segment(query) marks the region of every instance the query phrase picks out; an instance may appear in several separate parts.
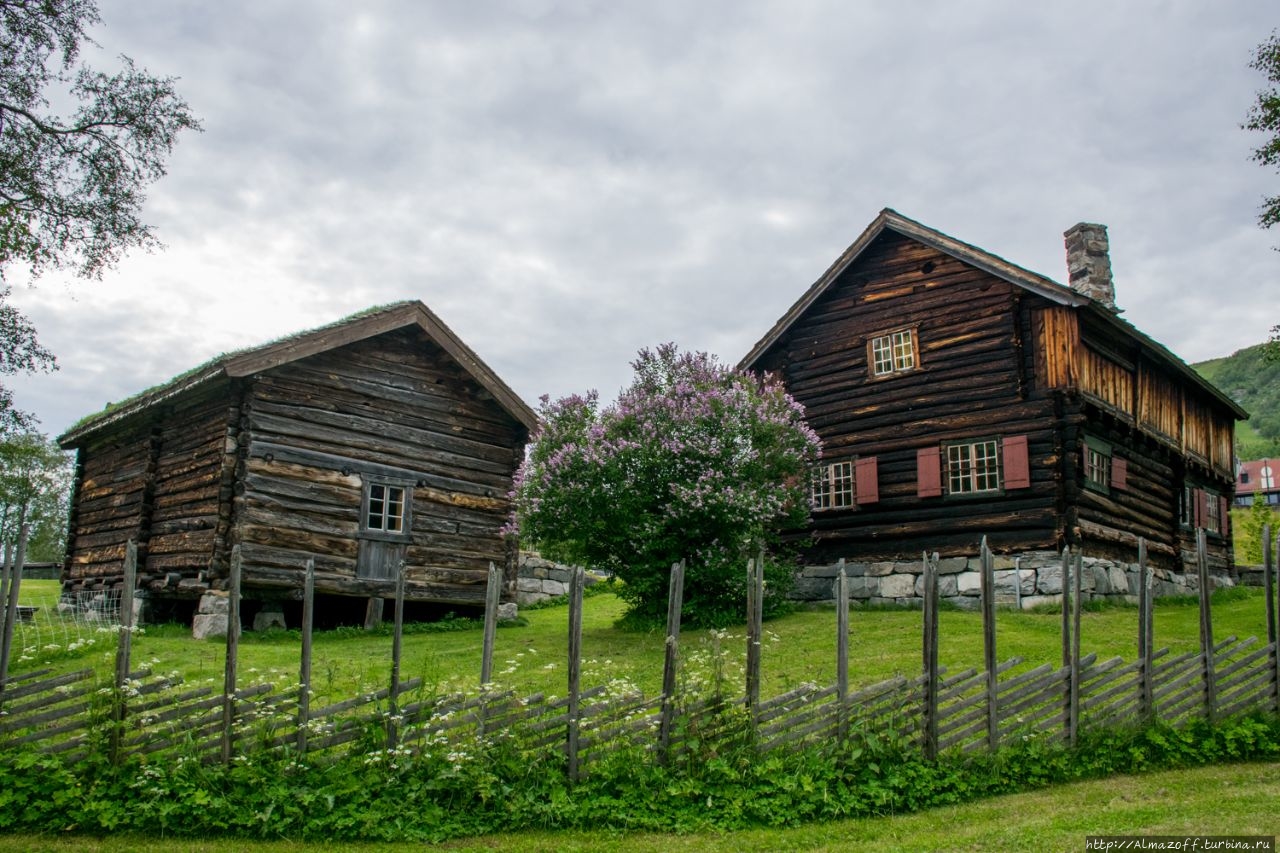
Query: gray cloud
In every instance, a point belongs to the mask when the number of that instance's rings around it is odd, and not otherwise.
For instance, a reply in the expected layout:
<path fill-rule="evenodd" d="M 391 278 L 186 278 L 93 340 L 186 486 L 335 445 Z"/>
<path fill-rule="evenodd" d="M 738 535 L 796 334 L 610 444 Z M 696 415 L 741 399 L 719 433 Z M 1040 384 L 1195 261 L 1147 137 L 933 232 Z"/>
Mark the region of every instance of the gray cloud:
<path fill-rule="evenodd" d="M 1053 278 L 1063 278 L 1062 230 L 1081 219 L 1109 224 L 1119 297 L 1129 319 L 1189 360 L 1218 356 L 1263 339 L 1274 317 L 1275 238 L 1253 225 L 1257 204 L 1276 179 L 1247 160 L 1252 140 L 1238 128 L 1261 81 L 1247 66 L 1249 50 L 1274 27 L 1273 10 L 1259 0 L 1210 7 L 1187 3 L 1049 5 L 1005 2 L 877 4 L 787 2 L 621 4 L 589 2 L 286 4 L 103 0 L 102 59 L 126 52 L 157 73 L 175 74 L 208 130 L 181 142 L 168 175 L 152 192 L 149 215 L 170 247 L 163 255 L 131 257 L 99 284 L 47 282 L 18 296 L 62 361 L 61 373 L 17 382 L 18 403 L 38 412 L 51 431 L 217 353 L 323 323 L 372 304 L 410 297 L 424 299 L 528 400 L 598 387 L 607 396 L 626 383 L 634 350 L 669 339 L 736 361 L 885 205 Z"/>

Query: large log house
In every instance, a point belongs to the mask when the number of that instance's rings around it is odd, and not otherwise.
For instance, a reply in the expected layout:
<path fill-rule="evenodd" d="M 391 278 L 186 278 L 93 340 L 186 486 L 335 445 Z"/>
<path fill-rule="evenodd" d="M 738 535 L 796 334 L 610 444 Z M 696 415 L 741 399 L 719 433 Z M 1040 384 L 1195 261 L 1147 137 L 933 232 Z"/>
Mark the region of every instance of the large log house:
<path fill-rule="evenodd" d="M 225 587 L 233 545 L 241 547 L 247 617 L 259 601 L 297 599 L 307 559 L 315 558 L 317 593 L 377 601 L 392 594 L 394 571 L 406 561 L 408 600 L 453 605 L 482 605 L 489 562 L 506 567 L 508 599 L 514 592 L 515 555 L 498 532 L 509 512 L 508 491 L 537 415 L 420 301 L 398 303 L 260 347 L 226 355 L 81 421 L 58 440 L 77 453 L 67 555 L 62 577 L 64 593 L 119 587 L 126 541 L 139 543 L 139 586 L 154 602 L 193 601 L 208 590 Z"/>
<path fill-rule="evenodd" d="M 998 553 L 1054 552 L 1066 545 L 1081 545 L 1086 553 L 1133 564 L 1139 537 L 1145 538 L 1153 563 L 1177 573 L 1194 567 L 1195 528 L 1206 528 L 1211 568 L 1224 571 L 1232 562 L 1228 507 L 1233 487 L 1233 423 L 1248 414 L 1164 347 L 1121 318 L 1115 305 L 1106 231 L 1101 225 L 1079 224 L 1066 233 L 1069 288 L 886 209 L 749 352 L 739 367 L 779 372 L 824 442 L 824 458 L 813 482 L 813 510 L 807 561 L 919 561 L 922 551 L 972 557 L 985 534 Z"/>

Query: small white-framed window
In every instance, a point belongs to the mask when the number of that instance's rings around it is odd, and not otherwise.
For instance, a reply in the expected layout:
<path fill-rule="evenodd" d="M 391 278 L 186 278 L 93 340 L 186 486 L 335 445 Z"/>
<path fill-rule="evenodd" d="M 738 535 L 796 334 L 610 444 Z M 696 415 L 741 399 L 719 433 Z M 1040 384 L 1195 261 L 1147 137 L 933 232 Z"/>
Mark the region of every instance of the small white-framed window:
<path fill-rule="evenodd" d="M 1179 522 L 1182 527 L 1190 528 L 1195 526 L 1196 518 L 1196 490 L 1188 484 L 1183 486 L 1181 494 L 1179 517 Z"/>
<path fill-rule="evenodd" d="M 946 480 L 949 494 L 969 494 L 1000 491 L 999 442 L 994 439 L 945 445 L 946 457 Z"/>
<path fill-rule="evenodd" d="M 407 528 L 410 491 L 405 485 L 373 481 L 366 485 L 366 497 L 361 527 L 363 531 L 393 534 L 404 534 Z"/>
<path fill-rule="evenodd" d="M 855 468 L 853 461 L 847 460 L 818 466 L 813 470 L 811 478 L 811 507 L 816 511 L 850 508 L 854 507 L 856 502 Z"/>
<path fill-rule="evenodd" d="M 916 330 L 912 328 L 895 330 L 871 337 L 868 344 L 868 355 L 872 376 L 881 377 L 915 370 L 917 363 Z"/>
<path fill-rule="evenodd" d="M 1086 436 L 1084 452 L 1084 465 L 1085 485 L 1098 491 L 1109 492 L 1111 484 L 1112 462 L 1112 450 L 1109 444 Z"/>
<path fill-rule="evenodd" d="M 1222 502 L 1219 495 L 1206 489 L 1205 518 L 1205 528 L 1207 532 L 1220 534 L 1224 531 L 1222 513 Z"/>

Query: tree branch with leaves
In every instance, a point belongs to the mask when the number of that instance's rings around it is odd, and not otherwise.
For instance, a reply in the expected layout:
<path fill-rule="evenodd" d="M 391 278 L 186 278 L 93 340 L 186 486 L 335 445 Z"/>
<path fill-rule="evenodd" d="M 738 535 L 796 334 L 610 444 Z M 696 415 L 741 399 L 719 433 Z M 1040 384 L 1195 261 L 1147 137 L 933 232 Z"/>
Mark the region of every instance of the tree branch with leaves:
<path fill-rule="evenodd" d="M 147 188 L 166 173 L 166 163 L 181 132 L 201 129 L 187 102 L 176 93 L 174 78 L 154 76 L 123 55 L 114 74 L 93 70 L 80 62 L 81 47 L 94 44 L 87 32 L 101 21 L 95 0 L 0 0 L 0 283 L 12 269 L 25 270 L 33 280 L 52 269 L 69 269 L 82 278 L 98 278 L 130 249 L 154 249 L 160 245 L 151 227 L 140 218 Z M 34 327 L 8 303 L 8 287 L 0 291 L 0 345 L 17 347 L 17 357 L 0 360 L 0 375 L 56 368 L 52 354 L 38 345 Z M 30 426 L 30 417 L 15 410 L 8 390 L 0 387 L 0 430 Z M 52 102 L 78 104 L 67 116 L 51 110 Z"/>

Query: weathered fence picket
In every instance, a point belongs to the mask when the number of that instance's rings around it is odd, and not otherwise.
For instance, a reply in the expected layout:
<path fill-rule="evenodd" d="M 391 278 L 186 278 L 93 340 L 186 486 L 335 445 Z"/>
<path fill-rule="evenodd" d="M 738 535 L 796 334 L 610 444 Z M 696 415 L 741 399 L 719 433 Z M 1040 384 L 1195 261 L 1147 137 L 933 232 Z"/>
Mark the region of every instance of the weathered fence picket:
<path fill-rule="evenodd" d="M 240 636 L 240 589 L 242 569 L 242 558 L 239 544 L 233 546 L 230 569 L 227 616 L 226 653 L 224 669 L 224 679 L 221 729 L 221 757 L 224 764 L 229 764 L 233 758 L 234 727 L 237 707 L 236 703 L 238 648 Z"/>
<path fill-rule="evenodd" d="M 1254 709 L 1275 709 L 1280 691 L 1276 645 L 1274 550 L 1264 549 L 1268 631 L 1266 644 L 1255 638 L 1214 640 L 1207 611 L 1211 587 L 1206 574 L 1201 580 L 1200 650 L 1177 655 L 1154 649 L 1152 575 L 1140 542 L 1137 657 L 1130 661 L 1081 654 L 1082 555 L 1063 551 L 1063 662 L 1029 667 L 1017 658 L 995 663 L 994 560 L 988 548 L 982 555 L 984 665 L 947 674 L 939 664 L 937 556 L 921 555 L 924 616 L 921 675 L 851 689 L 848 670 L 848 578 L 842 565 L 834 581 L 838 601 L 835 681 L 831 684 L 804 684 L 775 697 L 678 696 L 679 638 L 684 565 L 673 564 L 661 696 L 611 695 L 602 687 L 581 687 L 582 571 L 575 569 L 570 586 L 570 695 L 556 700 L 485 689 L 479 695 L 437 698 L 410 695 L 422 687 L 419 679 L 400 680 L 401 604 L 397 608 L 390 683 L 383 689 L 313 709 L 309 703 L 313 572 L 304 583 L 300 686 L 278 692 L 272 685 L 237 686 L 234 654 L 238 612 L 238 560 L 233 556 L 229 594 L 228 659 L 223 693 L 128 669 L 128 607 L 122 606 L 121 649 L 109 727 L 103 732 L 104 706 L 90 671 L 52 677 L 45 673 L 25 673 L 4 682 L 5 715 L 0 718 L 0 747 L 24 745 L 75 759 L 112 737 L 115 756 L 188 751 L 214 762 L 255 750 L 292 749 L 314 761 L 343 750 L 426 749 L 487 736 L 491 731 L 518 732 L 520 747 L 534 754 L 553 749 L 565 756 L 570 779 L 580 779 L 594 762 L 625 748 L 640 748 L 664 762 L 697 760 L 706 744 L 753 743 L 758 750 L 797 749 L 807 742 L 889 735 L 914 743 L 930 757 L 949 750 L 983 750 L 1024 735 L 1071 741 L 1083 728 L 1154 717 L 1174 723 L 1191 718 L 1217 718 Z M 377 741 L 378 726 L 386 726 L 386 742 Z M 759 587 L 749 614 L 762 603 Z"/>

